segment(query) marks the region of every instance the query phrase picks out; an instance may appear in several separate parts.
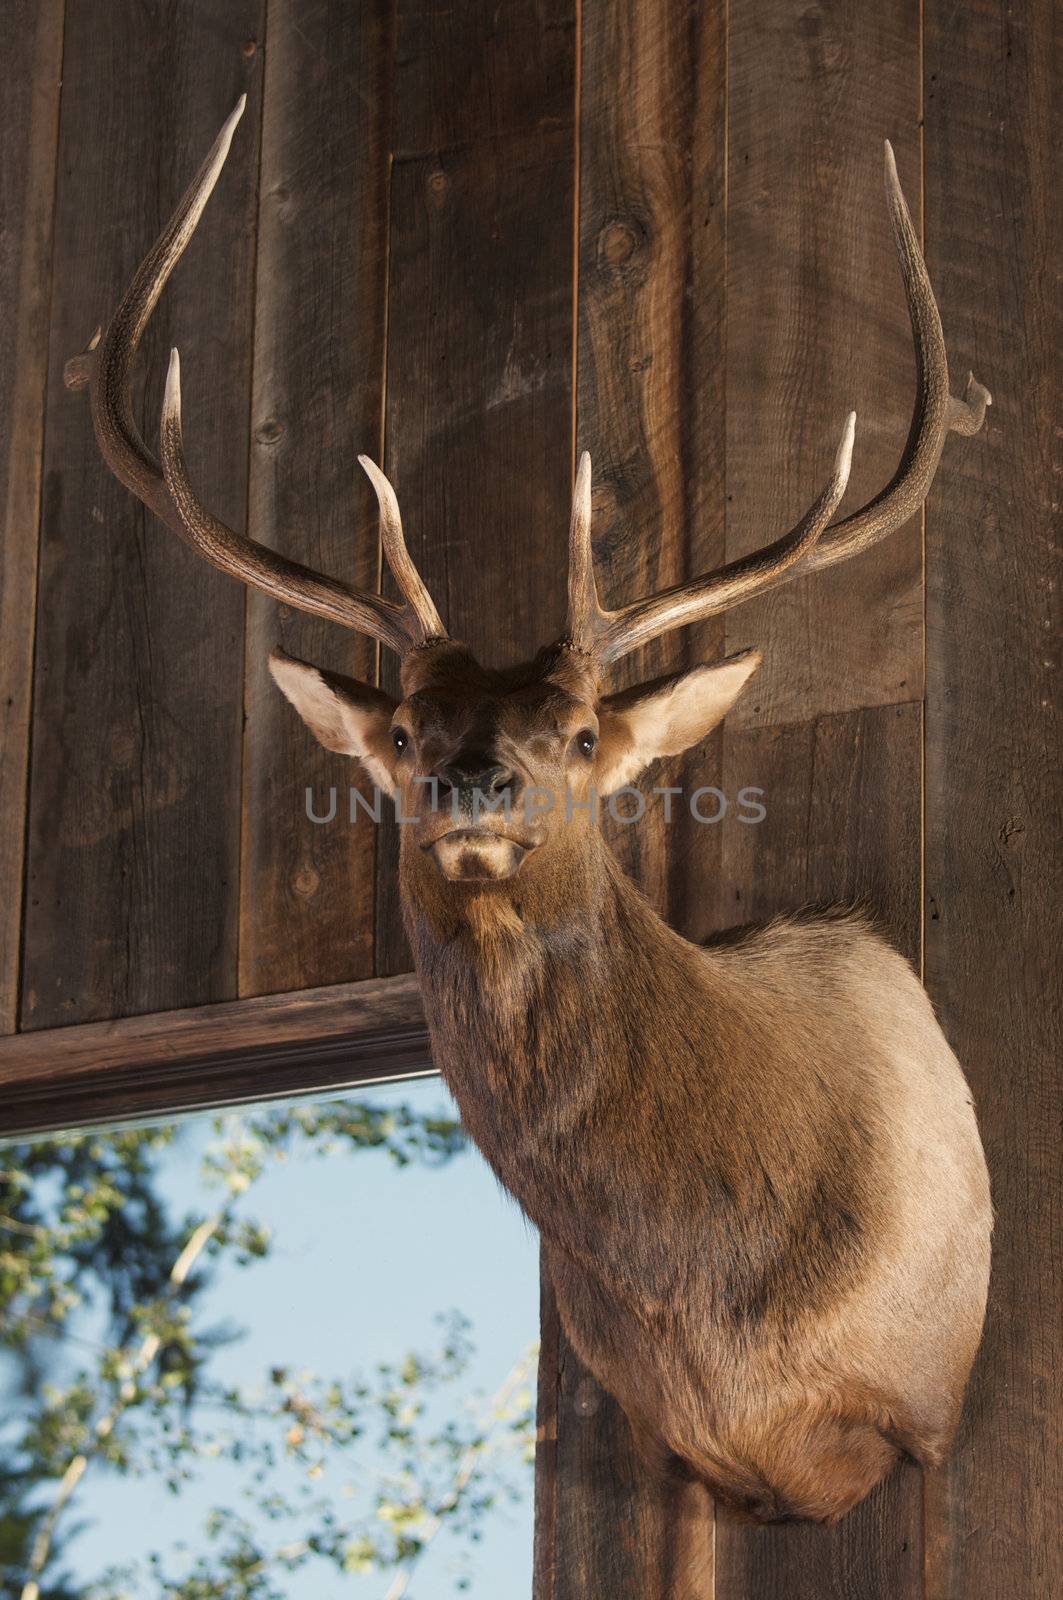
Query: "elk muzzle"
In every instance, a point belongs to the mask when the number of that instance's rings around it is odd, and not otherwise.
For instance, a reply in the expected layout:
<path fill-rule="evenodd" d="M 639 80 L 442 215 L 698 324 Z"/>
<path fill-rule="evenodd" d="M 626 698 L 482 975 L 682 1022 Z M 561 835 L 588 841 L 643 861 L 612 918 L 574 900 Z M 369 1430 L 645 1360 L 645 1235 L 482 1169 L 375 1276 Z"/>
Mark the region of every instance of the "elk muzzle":
<path fill-rule="evenodd" d="M 514 876 L 531 850 L 535 848 L 493 828 L 481 826 L 453 829 L 428 846 L 444 876 L 451 881 L 503 881 Z"/>
<path fill-rule="evenodd" d="M 437 766 L 433 774 L 432 818 L 422 848 L 431 852 L 443 875 L 451 881 L 501 881 L 514 875 L 535 843 L 520 826 L 519 801 L 521 786 L 514 770 L 484 751 L 470 751 Z"/>

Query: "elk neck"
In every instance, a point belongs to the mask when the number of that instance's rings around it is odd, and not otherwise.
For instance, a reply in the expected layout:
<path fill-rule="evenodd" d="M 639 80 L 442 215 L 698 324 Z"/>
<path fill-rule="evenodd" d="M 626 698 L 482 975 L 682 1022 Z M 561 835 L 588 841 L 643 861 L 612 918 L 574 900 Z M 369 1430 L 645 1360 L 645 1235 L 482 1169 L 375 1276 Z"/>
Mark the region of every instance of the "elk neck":
<path fill-rule="evenodd" d="M 533 1143 L 542 1158 L 552 1143 L 561 1144 L 605 1099 L 640 1096 L 647 1060 L 659 1053 L 665 1035 L 680 1027 L 696 992 L 702 1013 L 719 978 L 705 952 L 682 938 L 662 921 L 623 871 L 596 828 L 529 859 L 514 879 L 482 886 L 447 882 L 414 845 L 403 845 L 401 881 L 404 916 L 420 980 L 436 1063 L 458 1102 L 468 1130 L 504 1180 L 527 1205 Z"/>

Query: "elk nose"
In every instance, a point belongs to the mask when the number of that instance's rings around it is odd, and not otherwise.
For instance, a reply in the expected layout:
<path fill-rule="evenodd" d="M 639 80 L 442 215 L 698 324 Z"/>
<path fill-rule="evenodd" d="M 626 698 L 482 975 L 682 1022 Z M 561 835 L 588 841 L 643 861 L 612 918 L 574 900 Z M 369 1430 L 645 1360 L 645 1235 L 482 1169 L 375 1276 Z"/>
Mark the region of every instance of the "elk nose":
<path fill-rule="evenodd" d="M 514 775 L 512 768 L 484 757 L 474 756 L 443 764 L 436 769 L 435 775 L 442 790 L 456 793 L 463 799 L 477 793 L 486 798 L 494 799 L 513 786 Z"/>

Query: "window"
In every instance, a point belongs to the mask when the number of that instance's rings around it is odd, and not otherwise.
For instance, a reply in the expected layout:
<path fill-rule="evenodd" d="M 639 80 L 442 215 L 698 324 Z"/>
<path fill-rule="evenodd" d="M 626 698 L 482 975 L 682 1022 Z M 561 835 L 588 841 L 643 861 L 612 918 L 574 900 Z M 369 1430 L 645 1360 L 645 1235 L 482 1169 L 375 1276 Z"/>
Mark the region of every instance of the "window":
<path fill-rule="evenodd" d="M 84 1132 L 34 1136 L 0 1146 L 0 1561 L 25 1599 L 132 1600 L 327 1600 L 332 1594 L 376 1600 L 527 1592 L 531 1583 L 533 1438 L 538 1279 L 536 1238 L 457 1125 L 457 1113 L 437 1077 L 310 1098 L 293 1097 Z"/>

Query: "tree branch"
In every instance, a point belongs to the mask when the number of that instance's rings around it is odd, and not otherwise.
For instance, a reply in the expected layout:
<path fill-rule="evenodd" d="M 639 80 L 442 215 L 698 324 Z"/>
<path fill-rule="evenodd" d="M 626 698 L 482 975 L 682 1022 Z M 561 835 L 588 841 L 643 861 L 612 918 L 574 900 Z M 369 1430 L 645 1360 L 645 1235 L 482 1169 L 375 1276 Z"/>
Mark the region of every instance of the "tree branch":
<path fill-rule="evenodd" d="M 406 1593 L 415 1568 L 440 1530 L 445 1520 L 458 1506 L 475 1472 L 477 1464 L 501 1418 L 497 1415 L 482 1440 L 468 1447 L 461 1457 L 450 1489 L 432 1517 L 415 1556 L 397 1571 L 383 1600 L 400 1600 Z M 521 1356 L 511 1369 L 490 1403 L 491 1410 L 497 1413 L 501 1410 L 528 1372 L 536 1352 L 534 1346 Z"/>
<path fill-rule="evenodd" d="M 92 1445 L 72 1458 L 61 1477 L 56 1497 L 36 1532 L 30 1556 L 29 1576 L 21 1591 L 21 1600 L 40 1600 L 40 1577 L 50 1556 L 59 1518 L 92 1459 L 96 1456 L 136 1394 L 136 1380 L 147 1368 L 158 1353 L 161 1340 L 157 1333 L 147 1333 L 133 1360 L 132 1374 L 122 1384 L 110 1409 L 95 1425 L 96 1440 Z M 224 1208 L 195 1228 L 168 1273 L 168 1294 L 172 1293 L 185 1283 L 195 1262 L 225 1220 L 227 1212 Z"/>

